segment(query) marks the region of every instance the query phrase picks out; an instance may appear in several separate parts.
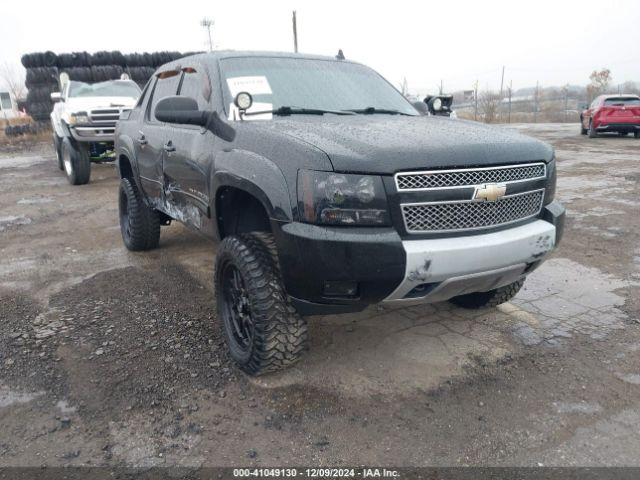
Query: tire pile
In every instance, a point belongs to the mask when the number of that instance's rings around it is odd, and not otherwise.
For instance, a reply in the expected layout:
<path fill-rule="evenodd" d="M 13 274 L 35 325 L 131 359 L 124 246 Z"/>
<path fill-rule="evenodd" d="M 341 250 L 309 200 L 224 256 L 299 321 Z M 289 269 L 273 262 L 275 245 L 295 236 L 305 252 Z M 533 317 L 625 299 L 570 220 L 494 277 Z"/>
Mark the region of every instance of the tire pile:
<path fill-rule="evenodd" d="M 48 126 L 42 123 L 28 123 L 30 124 L 16 125 L 7 125 L 4 130 L 4 132 L 7 137 L 13 137 L 25 135 L 35 135 L 47 130 Z"/>
<path fill-rule="evenodd" d="M 22 56 L 22 63 L 26 70 L 26 85 L 28 92 L 26 103 L 26 111 L 35 121 L 47 121 L 53 108 L 53 103 L 50 98 L 50 94 L 59 90 L 59 75 L 65 71 L 69 76 L 70 80 L 80 81 L 89 83 L 98 82 L 120 78 L 122 73 L 127 73 L 132 80 L 142 87 L 160 65 L 191 54 L 187 53 L 173 52 L 136 53 L 124 54 L 119 51 L 101 51 L 91 54 L 84 52 L 77 52 L 56 54 L 50 51 L 26 54 Z"/>

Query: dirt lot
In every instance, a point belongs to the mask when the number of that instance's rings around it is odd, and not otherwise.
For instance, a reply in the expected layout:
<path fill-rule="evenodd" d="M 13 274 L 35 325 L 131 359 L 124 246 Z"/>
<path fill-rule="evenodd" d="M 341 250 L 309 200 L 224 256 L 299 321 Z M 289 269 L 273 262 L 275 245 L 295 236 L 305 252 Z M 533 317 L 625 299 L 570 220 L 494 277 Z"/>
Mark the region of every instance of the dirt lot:
<path fill-rule="evenodd" d="M 471 313 L 445 304 L 399 309 L 375 307 L 360 314 L 310 319 L 311 351 L 294 370 L 252 381 L 234 368 L 226 354 L 212 296 L 212 272 L 216 246 L 177 224 L 163 230 L 159 250 L 135 255 L 125 250 L 120 239 L 116 204 L 117 178 L 113 165 L 94 165 L 91 184 L 72 188 L 56 165 L 49 144 L 0 146 L 0 466 L 119 465 L 397 465 L 640 465 L 640 140 L 618 137 L 591 139 L 578 135 L 578 125 L 541 125 L 512 127 L 554 144 L 559 162 L 559 198 L 568 206 L 569 216 L 564 242 L 545 265 L 535 272 L 515 300 L 494 310 Z"/>

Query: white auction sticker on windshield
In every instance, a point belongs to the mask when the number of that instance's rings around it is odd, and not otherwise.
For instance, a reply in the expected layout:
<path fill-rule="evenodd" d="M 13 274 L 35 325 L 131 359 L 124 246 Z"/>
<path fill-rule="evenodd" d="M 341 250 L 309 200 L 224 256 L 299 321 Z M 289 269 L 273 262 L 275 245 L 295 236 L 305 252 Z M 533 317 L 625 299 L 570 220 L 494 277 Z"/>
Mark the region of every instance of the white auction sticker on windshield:
<path fill-rule="evenodd" d="M 247 92 L 253 95 L 266 94 L 271 94 L 272 92 L 271 88 L 267 79 L 265 76 L 244 76 L 242 77 L 237 77 L 227 78 L 227 83 L 232 97 L 234 97 L 241 92 Z"/>

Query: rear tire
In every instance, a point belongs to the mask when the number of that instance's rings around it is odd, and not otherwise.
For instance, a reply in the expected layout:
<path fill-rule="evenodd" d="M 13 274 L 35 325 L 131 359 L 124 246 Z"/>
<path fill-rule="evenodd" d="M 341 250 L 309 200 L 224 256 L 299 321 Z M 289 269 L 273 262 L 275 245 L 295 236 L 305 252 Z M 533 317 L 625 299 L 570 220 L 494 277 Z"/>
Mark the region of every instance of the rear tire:
<path fill-rule="evenodd" d="M 640 131 L 636 131 L 635 133 L 634 131 L 634 138 L 638 139 L 639 137 L 640 139 Z"/>
<path fill-rule="evenodd" d="M 121 233 L 126 248 L 132 251 L 138 251 L 154 249 L 158 246 L 160 234 L 160 215 L 158 211 L 150 208 L 145 204 L 139 191 L 134 181 L 128 178 L 123 178 L 120 183 L 119 196 L 119 214 Z"/>
<path fill-rule="evenodd" d="M 518 292 L 524 283 L 524 278 L 511 284 L 485 292 L 479 292 L 453 297 L 449 301 L 457 306 L 469 309 L 490 308 L 495 307 L 512 299 Z"/>
<path fill-rule="evenodd" d="M 597 132 L 593 124 L 593 122 L 591 119 L 589 123 L 588 134 L 589 138 L 596 138 L 597 136 Z"/>
<path fill-rule="evenodd" d="M 91 164 L 87 147 L 80 143 L 74 142 L 68 137 L 64 137 L 61 143 L 61 152 L 64 168 L 69 182 L 73 185 L 81 185 L 86 184 L 90 181 L 91 168 Z"/>
<path fill-rule="evenodd" d="M 255 231 L 254 233 L 226 237 L 221 243 L 216 256 L 215 283 L 218 318 L 222 322 L 231 357 L 244 372 L 254 376 L 283 369 L 297 362 L 306 348 L 307 338 L 307 324 L 290 303 L 283 285 L 273 235 Z"/>

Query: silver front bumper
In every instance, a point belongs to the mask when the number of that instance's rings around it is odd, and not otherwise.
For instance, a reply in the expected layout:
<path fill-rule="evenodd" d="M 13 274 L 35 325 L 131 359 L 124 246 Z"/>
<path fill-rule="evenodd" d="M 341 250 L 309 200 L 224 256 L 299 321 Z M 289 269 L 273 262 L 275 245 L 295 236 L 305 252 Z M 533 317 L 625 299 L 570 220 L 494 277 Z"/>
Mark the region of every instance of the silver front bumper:
<path fill-rule="evenodd" d="M 480 291 L 487 291 L 514 282 L 522 276 L 529 265 L 541 259 L 554 248 L 556 235 L 555 226 L 543 220 L 537 220 L 525 225 L 488 234 L 426 240 L 415 240 L 403 241 L 407 259 L 404 280 L 384 302 L 421 303 L 442 301 L 458 295 Z"/>
<path fill-rule="evenodd" d="M 88 125 L 84 126 L 74 126 L 70 128 L 71 133 L 75 140 L 83 142 L 110 142 L 114 141 L 115 135 L 115 126 Z"/>

